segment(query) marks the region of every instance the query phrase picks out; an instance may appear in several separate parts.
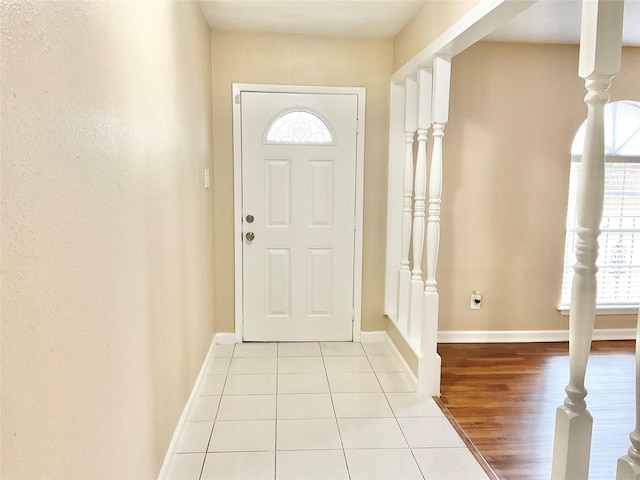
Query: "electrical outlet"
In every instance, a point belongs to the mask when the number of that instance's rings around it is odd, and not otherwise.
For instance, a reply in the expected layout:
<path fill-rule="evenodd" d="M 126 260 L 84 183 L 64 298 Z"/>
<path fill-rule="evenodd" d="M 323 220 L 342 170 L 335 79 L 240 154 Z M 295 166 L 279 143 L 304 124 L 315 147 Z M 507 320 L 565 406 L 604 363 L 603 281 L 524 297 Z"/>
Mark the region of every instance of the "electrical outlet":
<path fill-rule="evenodd" d="M 479 291 L 473 291 L 471 295 L 470 304 L 470 309 L 478 309 L 478 311 L 481 307 L 482 301 L 482 293 Z"/>

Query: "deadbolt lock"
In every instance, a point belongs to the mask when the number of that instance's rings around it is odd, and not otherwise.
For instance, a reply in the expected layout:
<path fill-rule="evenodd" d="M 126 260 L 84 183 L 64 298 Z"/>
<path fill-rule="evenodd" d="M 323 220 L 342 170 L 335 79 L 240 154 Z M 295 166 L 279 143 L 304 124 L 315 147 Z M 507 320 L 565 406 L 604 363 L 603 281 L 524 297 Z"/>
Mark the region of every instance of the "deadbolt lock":
<path fill-rule="evenodd" d="M 247 215 L 246 218 L 246 222 L 249 223 L 253 223 L 254 221 L 254 216 L 252 215 Z"/>
<path fill-rule="evenodd" d="M 252 232 L 248 232 L 246 235 L 247 242 L 248 241 L 253 241 L 255 237 L 255 234 Z"/>

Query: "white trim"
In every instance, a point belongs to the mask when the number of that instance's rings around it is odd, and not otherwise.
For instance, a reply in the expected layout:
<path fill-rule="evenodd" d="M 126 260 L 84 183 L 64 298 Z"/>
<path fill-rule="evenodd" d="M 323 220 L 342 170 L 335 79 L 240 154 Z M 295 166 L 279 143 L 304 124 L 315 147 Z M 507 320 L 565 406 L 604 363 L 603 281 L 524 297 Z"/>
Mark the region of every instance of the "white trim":
<path fill-rule="evenodd" d="M 610 306 L 608 307 L 596 307 L 596 315 L 638 315 L 638 306 Z M 570 306 L 560 306 L 556 308 L 562 316 L 569 316 L 570 312 Z"/>
<path fill-rule="evenodd" d="M 401 260 L 401 222 L 403 191 L 403 162 L 405 150 L 404 133 L 404 84 L 398 84 L 390 83 L 389 145 L 388 160 L 386 247 L 385 298 L 384 313 L 389 317 L 397 315 L 398 303 L 398 272 Z"/>
<path fill-rule="evenodd" d="M 392 322 L 396 330 L 402 339 L 408 347 L 418 359 L 422 357 L 422 354 L 414 343 L 408 339 L 407 335 L 400 329 L 394 315 L 388 315 L 389 322 Z"/>
<path fill-rule="evenodd" d="M 485 0 L 473 7 L 470 11 L 396 71 L 391 78 L 393 83 L 402 83 L 408 77 L 415 77 L 418 69 L 431 64 L 437 55 L 455 56 L 480 40 L 534 4 L 538 0 Z"/>
<path fill-rule="evenodd" d="M 360 337 L 360 343 L 366 343 L 381 342 L 385 341 L 386 337 L 386 331 L 362 331 Z"/>
<path fill-rule="evenodd" d="M 367 332 L 363 331 L 361 343 L 376 342 L 383 342 L 389 346 L 394 353 L 394 356 L 398 362 L 403 372 L 409 379 L 415 391 L 417 392 L 418 386 L 418 379 L 386 331 L 375 331 Z M 419 363 L 420 358 L 411 345 L 409 345 L 410 349 L 415 356 Z"/>
<path fill-rule="evenodd" d="M 569 330 L 536 330 L 532 331 L 520 330 L 514 330 L 512 331 L 440 331 L 438 334 L 438 343 L 523 343 L 546 342 L 565 342 L 569 340 Z M 594 341 L 601 340 L 631 340 L 636 338 L 636 329 L 595 329 L 592 337 Z"/>
<path fill-rule="evenodd" d="M 216 334 L 214 338 L 214 343 L 217 344 L 223 344 L 223 345 L 239 343 L 236 338 L 236 334 L 232 332 L 221 332 Z"/>
<path fill-rule="evenodd" d="M 366 87 L 301 86 L 234 83 L 232 86 L 234 165 L 234 214 L 235 304 L 235 342 L 242 342 L 243 332 L 242 243 L 242 169 L 241 146 L 241 105 L 234 100 L 243 92 L 294 93 L 323 94 L 348 94 L 357 95 L 358 100 L 357 105 L 359 126 L 357 135 L 355 221 L 354 256 L 354 283 L 353 287 L 354 305 L 354 316 L 352 328 L 352 340 L 359 343 L 361 332 L 362 272 L 363 256 L 363 219 L 364 197 L 364 177 L 365 115 Z"/>
<path fill-rule="evenodd" d="M 405 359 L 400 352 L 386 331 L 381 331 L 379 332 L 367 332 L 365 333 L 378 334 L 382 334 L 382 341 L 386 343 L 394 352 L 394 356 L 398 362 L 401 368 L 403 373 L 408 377 L 411 383 L 413 389 L 417 392 L 418 386 L 418 380 L 416 376 L 411 369 Z"/>
<path fill-rule="evenodd" d="M 354 302 L 353 335 L 352 340 L 358 343 L 361 339 L 362 288 L 363 254 L 364 206 L 364 165 L 365 133 L 366 126 L 365 119 L 366 91 L 365 87 L 359 87 L 356 91 L 358 98 L 358 120 L 357 143 L 356 172 L 356 182 L 355 219 L 354 258 L 354 275 L 353 279 L 354 283 L 353 288 Z"/>
<path fill-rule="evenodd" d="M 213 356 L 213 350 L 216 344 L 228 343 L 229 342 L 219 340 L 230 334 L 221 334 L 219 333 L 214 335 L 201 368 L 183 410 L 173 434 L 171 441 L 168 448 L 160 471 L 158 475 L 159 480 L 169 479 L 168 476 L 171 462 L 176 450 L 177 444 L 188 421 L 189 413 L 196 398 L 200 386 L 203 381 L 209 366 L 210 361 Z"/>
<path fill-rule="evenodd" d="M 239 100 L 242 89 L 242 85 L 238 84 L 232 84 L 233 124 L 233 147 L 234 169 L 234 207 L 233 211 L 234 225 L 234 266 L 235 320 L 235 334 L 237 342 L 242 342 L 243 336 L 242 332 L 243 322 L 243 290 L 242 267 L 242 184 L 241 130 L 241 106 Z M 238 102 L 234 101 L 237 97 Z"/>

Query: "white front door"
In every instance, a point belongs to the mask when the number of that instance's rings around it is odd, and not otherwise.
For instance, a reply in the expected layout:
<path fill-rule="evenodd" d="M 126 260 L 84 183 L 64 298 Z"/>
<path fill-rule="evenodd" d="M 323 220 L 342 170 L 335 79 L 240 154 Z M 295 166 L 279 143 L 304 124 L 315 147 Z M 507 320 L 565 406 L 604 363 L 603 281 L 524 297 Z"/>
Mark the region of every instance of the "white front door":
<path fill-rule="evenodd" d="M 243 341 L 351 340 L 354 299 L 354 249 L 358 96 L 354 94 L 330 94 L 241 92 L 242 223 Z"/>

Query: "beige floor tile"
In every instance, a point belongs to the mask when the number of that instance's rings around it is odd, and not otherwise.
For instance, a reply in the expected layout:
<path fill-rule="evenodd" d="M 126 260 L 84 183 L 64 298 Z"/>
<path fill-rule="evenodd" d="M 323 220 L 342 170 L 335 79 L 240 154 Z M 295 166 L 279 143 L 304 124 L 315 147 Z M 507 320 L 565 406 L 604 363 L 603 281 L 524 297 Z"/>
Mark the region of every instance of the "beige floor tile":
<path fill-rule="evenodd" d="M 409 449 L 361 449 L 359 450 L 345 450 L 351 480 L 422 480 L 423 477 L 413 456 Z"/>
<path fill-rule="evenodd" d="M 276 395 L 229 395 L 222 397 L 216 420 L 268 420 L 276 418 Z"/>
<path fill-rule="evenodd" d="M 293 393 L 329 393 L 329 387 L 325 373 L 319 374 L 278 374 L 278 394 Z"/>
<path fill-rule="evenodd" d="M 425 449 L 414 449 L 413 452 L 419 466 L 425 478 L 432 478 L 442 480 L 489 480 L 489 478 L 475 458 L 467 448 L 427 448 Z"/>
<path fill-rule="evenodd" d="M 276 375 L 272 374 L 258 375 L 249 374 L 245 375 L 228 375 L 223 392 L 223 395 L 238 395 L 261 394 L 276 394 Z"/>
<path fill-rule="evenodd" d="M 297 357 L 302 356 L 321 356 L 320 344 L 317 342 L 304 342 L 300 343 L 282 343 L 278 344 L 278 357 L 289 356 L 293 356 Z"/>
<path fill-rule="evenodd" d="M 453 427 L 445 417 L 414 417 L 412 418 L 397 418 L 398 422 L 411 448 L 450 447 L 465 447 L 464 443 Z"/>
<path fill-rule="evenodd" d="M 273 480 L 275 473 L 275 452 L 227 452 L 225 453 L 208 453 L 203 467 L 201 480 Z M 192 480 L 198 480 L 197 476 Z"/>
<path fill-rule="evenodd" d="M 327 393 L 320 393 L 318 394 L 280 394 L 277 398 L 277 419 L 328 418 L 335 418 L 331 395 Z"/>
<path fill-rule="evenodd" d="M 277 450 L 311 450 L 342 449 L 337 423 L 335 419 L 297 419 L 293 420 L 277 420 Z"/>
<path fill-rule="evenodd" d="M 395 448 L 409 448 L 395 418 L 343 418 L 338 420 L 338 424 L 344 449 Z"/>
<path fill-rule="evenodd" d="M 243 451 L 271 451 L 275 449 L 275 420 L 249 420 L 247 421 L 216 421 L 208 448 L 208 452 Z"/>
<path fill-rule="evenodd" d="M 346 466 L 344 454 L 342 450 L 301 450 L 299 451 L 278 451 L 276 455 L 277 474 L 276 479 L 279 480 L 349 480 L 349 476 Z"/>

